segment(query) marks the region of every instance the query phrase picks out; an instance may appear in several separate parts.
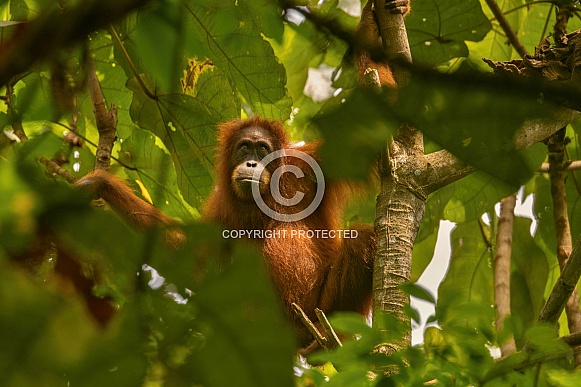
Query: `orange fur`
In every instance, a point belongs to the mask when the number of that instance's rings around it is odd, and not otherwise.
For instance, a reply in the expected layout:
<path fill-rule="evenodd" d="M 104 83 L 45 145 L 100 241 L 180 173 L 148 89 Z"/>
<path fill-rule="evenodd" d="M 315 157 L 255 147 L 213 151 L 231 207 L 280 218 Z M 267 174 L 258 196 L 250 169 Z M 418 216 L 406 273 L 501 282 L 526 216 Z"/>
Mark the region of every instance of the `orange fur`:
<path fill-rule="evenodd" d="M 234 145 L 238 139 L 237 135 L 242 129 L 257 126 L 267 129 L 274 143 L 280 144 L 278 149 L 297 149 L 316 157 L 316 144 L 309 144 L 299 147 L 292 146 L 281 123 L 255 117 L 245 120 L 234 121 L 221 125 L 216 168 L 218 177 L 215 188 L 204 206 L 203 212 L 205 218 L 213 220 L 230 229 L 261 230 L 274 230 L 287 237 L 279 237 L 259 239 L 270 276 L 299 335 L 300 344 L 304 346 L 312 340 L 311 335 L 296 317 L 291 307 L 292 302 L 298 304 L 315 321 L 314 308 L 320 308 L 327 313 L 340 310 L 355 311 L 365 315 L 370 312 L 372 283 L 372 266 L 375 248 L 375 239 L 372 227 L 362 226 L 357 229 L 359 237 L 355 239 L 290 237 L 292 230 L 341 230 L 341 217 L 346 198 L 345 186 L 340 184 L 328 184 L 322 202 L 313 214 L 302 220 L 294 222 L 282 222 L 268 218 L 252 200 L 245 200 L 238 197 L 231 185 L 232 165 L 230 160 Z M 267 196 L 264 201 L 284 213 L 293 213 L 302 209 L 315 195 L 316 184 L 309 174 L 308 170 L 304 169 L 306 178 L 296 179 L 292 176 L 281 178 L 282 196 L 291 197 L 298 191 L 305 193 L 304 200 L 293 208 L 281 209 Z M 282 161 L 304 168 L 305 164 L 290 158 Z"/>
<path fill-rule="evenodd" d="M 316 158 L 317 143 L 312 143 L 297 147 L 293 147 L 281 122 L 254 117 L 244 120 L 236 120 L 221 124 L 216 165 L 217 177 L 215 187 L 203 208 L 203 219 L 214 221 L 231 230 L 272 230 L 287 234 L 285 238 L 278 237 L 255 240 L 261 247 L 271 279 L 297 332 L 301 346 L 307 345 L 313 338 L 291 309 L 291 303 L 297 303 L 315 321 L 314 309 L 319 308 L 327 313 L 335 311 L 355 311 L 365 315 L 370 312 L 372 288 L 372 270 L 375 247 L 374 232 L 370 226 L 365 225 L 355 228 L 360 235 L 355 239 L 339 238 L 309 238 L 305 236 L 291 236 L 291 231 L 324 230 L 340 230 L 343 207 L 348 197 L 348 185 L 328 183 L 322 202 L 313 214 L 302 220 L 293 222 L 282 222 L 271 219 L 260 210 L 252 199 L 237 196 L 232 177 L 235 167 L 232 160 L 239 134 L 244 128 L 257 127 L 264 128 L 274 149 L 298 149 Z M 108 172 L 96 169 L 74 185 L 82 189 L 89 189 L 108 202 L 113 209 L 141 228 L 175 224 L 173 220 L 154 207 L 137 197 L 124 181 Z M 290 199 L 298 190 L 306 194 L 299 204 L 290 208 L 282 208 L 267 194 L 264 201 L 286 215 L 304 209 L 303 202 L 310 203 L 315 194 L 316 182 L 304 163 L 294 158 L 285 157 L 279 163 L 293 164 L 304 170 L 306 177 L 298 179 L 289 173 L 283 174 L 280 181 L 281 194 Z M 169 246 L 180 246 L 185 236 L 178 230 L 170 228 L 167 232 L 167 241 Z"/>
<path fill-rule="evenodd" d="M 365 72 L 369 69 L 375 69 L 378 74 L 381 86 L 396 87 L 396 83 L 391 70 L 387 61 L 378 62 L 373 60 L 368 52 L 363 50 L 356 50 L 355 55 L 358 68 L 358 81 L 360 85 L 365 85 Z M 381 39 L 376 17 L 375 11 L 373 7 L 373 0 L 368 0 L 363 9 L 360 22 L 356 29 L 355 34 L 357 41 L 369 45 L 375 44 L 381 48 Z M 409 13 L 409 2 L 392 0 L 392 2 L 399 3 L 399 7 L 392 10 L 392 12 L 403 12 L 404 16 Z"/>
<path fill-rule="evenodd" d="M 150 204 L 136 196 L 132 189 L 128 187 L 125 181 L 115 175 L 101 169 L 97 169 L 88 174 L 77 182 L 74 186 L 81 189 L 93 191 L 97 196 L 105 200 L 113 209 L 139 228 L 146 229 L 159 226 L 168 226 L 176 223 L 173 219 L 166 215 Z M 183 243 L 184 239 L 184 235 L 179 229 L 173 228 L 168 228 L 165 234 L 165 242 L 172 247 L 177 247 Z"/>

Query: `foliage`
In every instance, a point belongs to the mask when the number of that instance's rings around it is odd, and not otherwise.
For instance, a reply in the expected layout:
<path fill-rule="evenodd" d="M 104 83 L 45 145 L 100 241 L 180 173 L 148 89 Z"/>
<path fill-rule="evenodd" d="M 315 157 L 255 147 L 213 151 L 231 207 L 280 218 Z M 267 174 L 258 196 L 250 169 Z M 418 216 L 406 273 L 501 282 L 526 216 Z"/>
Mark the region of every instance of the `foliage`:
<path fill-rule="evenodd" d="M 276 1 L 152 0 L 133 13 L 118 16 L 108 27 L 74 39 L 49 41 L 50 54 L 12 79 L 1 91 L 4 96 L 0 117 L 0 231 L 0 369 L 4 386 L 80 386 L 293 385 L 416 385 L 435 380 L 444 385 L 577 385 L 580 377 L 572 372 L 570 349 L 556 338 L 569 332 L 565 323 L 558 330 L 534 322 L 559 273 L 548 176 L 536 172 L 547 153 L 540 143 L 517 153 L 507 143 L 525 119 L 546 117 L 548 113 L 531 88 L 517 89 L 511 83 L 483 81 L 484 57 L 503 62 L 517 57 L 483 0 L 416 1 L 406 23 L 416 70 L 412 83 L 397 92 L 398 105 L 390 104 L 394 94 L 371 95 L 356 88 L 351 60 L 343 56 L 349 46 L 326 28 L 318 28 L 310 21 L 295 22 L 298 10 L 282 11 Z M 322 161 L 328 176 L 361 178 L 401 121 L 413 122 L 426 136 L 426 152 L 446 148 L 479 171 L 430 195 L 414 251 L 413 279 L 418 279 L 432 259 L 440 220 L 456 221 L 449 272 L 439 290 L 431 326 L 424 331 L 424 344 L 386 356 L 372 351 L 378 344 L 398 337 L 404 329 L 389 315 L 382 319 L 391 337 L 384 337 L 358 317 L 337 314 L 331 321 L 336 330 L 357 336 L 335 352 L 314 354 L 311 360 L 335 365 L 317 368 L 295 364 L 295 379 L 292 375 L 294 348 L 292 334 L 256 253 L 233 242 L 226 247 L 233 260 L 225 269 L 220 257 L 225 245 L 219 231 L 198 224 L 200 207 L 212 187 L 216 124 L 251 113 L 285 121 L 296 141 L 323 136 Z M 167 251 L 160 242 L 161 231 L 136 233 L 109 211 L 94 211 L 81 193 L 72 190 L 59 176 L 49 176 L 41 159 L 58 160 L 61 167 L 78 179 L 92 168 L 98 138 L 92 104 L 85 87 L 89 56 L 93 59 L 106 102 L 117 106 L 118 120 L 113 170 L 125 177 L 144 198 L 171 216 L 185 223 L 188 244 L 176 252 Z M 496 334 L 491 263 L 496 241 L 496 203 L 523 185 L 525 195 L 534 194 L 534 232 L 531 237 L 529 219 L 516 218 L 511 277 L 512 316 L 501 333 Z M 97 325 L 88 314 L 83 298 L 54 276 L 55 254 L 52 243 L 36 261 L 17 259 L 49 238 L 74 255 L 96 282 L 95 294 L 113 299 L 119 311 L 107 328 Z M 498 2 L 523 44 L 531 53 L 553 23 L 555 8 L 551 3 L 514 0 Z M 0 24 L 0 43 L 18 39 L 19 27 L 54 10 L 53 2 L 41 0 L 0 0 L 4 22 Z M 309 2 L 314 12 L 352 30 L 357 20 L 343 10 L 359 6 L 358 0 Z M 566 181 L 569 216 L 574 241 L 581 232 L 581 193 L 575 173 Z M 304 92 L 310 73 L 317 71 L 330 78 L 330 69 L 339 68 L 325 101 L 314 100 Z M 535 350 L 533 357 L 523 352 L 497 363 L 490 352 L 512 334 L 521 350 L 526 342 Z M 567 128 L 569 156 L 575 160 L 581 159 L 581 125 L 577 121 Z M 351 210 L 347 218 L 370 220 L 370 199 Z M 58 3 L 73 15 L 82 2 L 70 0 Z M 82 148 L 63 141 L 73 130 L 81 138 Z M 434 304 L 434 300 L 413 285 L 404 289 Z M 20 126 L 30 140 L 13 142 Z M 569 30 L 581 27 L 578 17 L 569 21 Z M 419 318 L 416 311 L 409 309 L 410 318 Z M 385 377 L 381 370 L 397 370 Z"/>

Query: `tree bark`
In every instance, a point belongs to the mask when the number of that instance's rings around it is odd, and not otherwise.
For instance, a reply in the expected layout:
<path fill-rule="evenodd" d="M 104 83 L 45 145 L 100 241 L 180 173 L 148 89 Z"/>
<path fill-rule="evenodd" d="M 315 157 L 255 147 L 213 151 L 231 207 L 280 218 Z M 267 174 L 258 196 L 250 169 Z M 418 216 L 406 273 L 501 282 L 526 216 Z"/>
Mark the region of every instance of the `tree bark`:
<path fill-rule="evenodd" d="M 417 129 L 403 124 L 398 134 L 389 145 L 387 150 L 382 156 L 382 162 L 380 167 L 381 187 L 377 200 L 375 227 L 378 243 L 376 257 L 374 263 L 373 290 L 374 294 L 373 303 L 374 326 L 379 330 L 389 329 L 380 325 L 378 316 L 386 313 L 394 316 L 407 325 L 400 342 L 385 343 L 376 350 L 382 353 L 390 354 L 411 344 L 411 330 L 410 319 L 405 314 L 405 306 L 409 304 L 409 295 L 399 289 L 400 285 L 409 281 L 411 276 L 411 261 L 414 242 L 423 217 L 427 195 L 416 183 L 419 176 L 416 172 L 426 169 L 424 157 L 423 136 Z M 375 0 L 374 5 L 381 36 L 387 58 L 399 57 L 411 63 L 411 56 L 402 14 L 389 14 L 385 9 L 385 0 Z M 409 74 L 406 70 L 391 66 L 395 81 L 400 86 L 407 82 Z"/>
<path fill-rule="evenodd" d="M 566 304 L 574 290 L 581 276 L 581 234 L 577 240 L 568 260 L 563 268 L 561 273 L 539 316 L 539 322 L 545 322 L 556 323 L 564 309 Z"/>
<path fill-rule="evenodd" d="M 496 254 L 494 262 L 494 293 L 496 313 L 496 329 L 497 333 L 501 332 L 504 326 L 505 319 L 510 316 L 511 308 L 510 300 L 511 296 L 510 290 L 511 260 L 513 234 L 514 210 L 516 203 L 516 193 L 501 200 L 501 208 L 498 223 L 496 245 Z M 500 348 L 502 356 L 507 356 L 516 352 L 516 345 L 512 335 L 506 342 L 500 343 Z"/>
<path fill-rule="evenodd" d="M 562 129 L 550 137 L 548 141 L 549 159 L 549 170 L 551 186 L 551 194 L 553 202 L 553 215 L 555 226 L 557 241 L 557 257 L 562 271 L 568 260 L 572 250 L 572 241 L 567 206 L 567 202 L 565 182 L 565 173 L 563 169 L 564 152 L 565 148 L 564 142 L 566 127 Z M 579 295 L 575 287 L 565 306 L 565 310 L 567 317 L 569 332 L 574 333 L 581 332 L 581 311 L 579 307 Z M 581 364 L 581 353 L 575 353 L 575 363 L 578 368 Z"/>
<path fill-rule="evenodd" d="M 108 111 L 96 71 L 93 60 L 90 60 L 89 66 L 88 81 L 89 92 L 93 104 L 93 108 L 95 116 L 96 125 L 99 135 L 99 139 L 96 154 L 95 169 L 101 169 L 108 170 L 111 162 L 111 157 L 114 144 L 116 138 L 117 122 L 117 109 L 115 105 L 111 105 L 111 107 Z"/>

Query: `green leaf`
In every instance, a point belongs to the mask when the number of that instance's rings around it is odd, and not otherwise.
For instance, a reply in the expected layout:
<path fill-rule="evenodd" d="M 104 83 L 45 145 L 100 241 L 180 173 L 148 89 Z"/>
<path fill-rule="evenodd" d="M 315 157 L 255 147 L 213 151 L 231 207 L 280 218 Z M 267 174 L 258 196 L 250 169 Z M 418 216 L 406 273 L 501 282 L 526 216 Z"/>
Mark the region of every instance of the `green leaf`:
<path fill-rule="evenodd" d="M 537 324 L 528 329 L 525 334 L 525 338 L 530 348 L 539 351 L 551 351 L 557 349 L 564 349 L 568 346 L 562 341 L 558 340 L 558 331 L 557 327 L 546 324 Z"/>
<path fill-rule="evenodd" d="M 395 132 L 397 127 L 393 125 L 385 111 L 384 106 L 385 101 L 375 94 L 367 92 L 361 89 L 356 89 L 347 95 L 342 93 L 323 113 L 314 118 L 312 122 L 323 135 L 324 141 L 319 151 L 323 167 L 328 177 L 335 178 L 366 179 L 370 174 L 372 162 L 377 159 L 380 150 L 386 147 L 389 136 Z M 351 157 L 346 155 L 356 155 Z"/>
<path fill-rule="evenodd" d="M 331 352 L 323 352 L 321 351 L 309 356 L 309 361 L 313 361 L 317 363 L 323 362 L 330 362 L 342 372 L 347 370 L 360 371 L 366 367 L 365 362 L 370 361 L 369 357 L 371 352 L 374 347 L 382 342 L 382 338 L 378 331 L 368 326 L 365 320 L 362 316 L 352 312 L 348 313 L 343 312 L 341 313 L 335 313 L 329 317 L 329 321 L 336 332 L 346 334 L 357 335 L 357 339 L 343 340 L 343 346 Z M 389 326 L 396 335 L 400 334 L 398 323 L 392 319 L 388 319 L 395 324 Z"/>
<path fill-rule="evenodd" d="M 194 218 L 193 211 L 184 200 L 178 187 L 176 173 L 172 163 L 171 157 L 156 145 L 156 137 L 152 134 L 143 130 L 135 129 L 130 137 L 123 141 L 119 154 L 123 165 L 131 167 L 126 170 L 127 175 L 134 181 L 141 183 L 141 190 L 145 189 L 153 204 L 159 209 L 168 215 L 180 218 L 183 222 L 190 223 Z"/>
<path fill-rule="evenodd" d="M 23 78 L 21 83 L 16 86 L 16 94 L 15 109 L 22 118 L 29 121 L 43 121 L 55 118 L 56 109 L 52 97 L 49 92 L 48 80 L 39 73 L 33 73 Z"/>
<path fill-rule="evenodd" d="M 281 43 L 275 42 L 271 43 L 277 56 L 284 64 L 287 75 L 287 89 L 295 104 L 304 96 L 303 92 L 308 76 L 308 71 L 311 61 L 321 53 L 317 51 L 316 43 L 317 33 L 316 28 L 310 23 L 303 23 L 298 26 L 292 23 L 287 23 L 285 26 L 284 39 Z M 298 104 L 299 107 L 304 104 Z"/>
<path fill-rule="evenodd" d="M 450 0 L 445 2 L 441 1 L 417 2 L 412 4 L 412 11 L 406 21 L 411 52 L 415 62 L 442 63 L 457 57 L 464 57 L 468 55 L 468 49 L 464 41 L 480 41 L 491 28 L 490 22 L 483 12 L 479 0 Z"/>
<path fill-rule="evenodd" d="M 419 325 L 421 321 L 420 312 L 416 309 L 407 304 L 403 306 L 403 309 L 405 314 L 410 318 L 411 318 L 414 323 Z"/>
<path fill-rule="evenodd" d="M 285 91 L 286 76 L 285 69 L 278 61 L 269 43 L 262 37 L 261 24 L 257 24 L 256 16 L 244 4 L 238 5 L 234 2 L 225 2 L 216 0 L 200 2 L 193 0 L 187 0 L 185 4 L 188 29 L 186 38 L 186 47 L 190 48 L 188 55 L 201 59 L 208 58 L 225 73 L 255 113 L 267 118 L 284 119 L 289 117 L 292 102 Z"/>
<path fill-rule="evenodd" d="M 439 190 L 436 194 L 430 195 L 426 204 L 424 215 L 419 231 L 414 243 L 412 262 L 412 272 L 411 281 L 416 282 L 429 264 L 434 256 L 440 225 L 440 221 L 443 217 L 443 211 L 447 201 L 444 197 L 444 190 Z"/>
<path fill-rule="evenodd" d="M 279 42 L 283 39 L 284 25 L 281 16 L 282 11 L 279 7 L 277 1 L 269 0 L 250 0 L 248 1 L 238 3 L 242 7 L 249 7 L 246 11 L 247 13 L 255 18 L 254 22 L 266 36 Z"/>
<path fill-rule="evenodd" d="M 434 305 L 436 302 L 433 295 L 429 291 L 423 287 L 415 283 L 408 282 L 403 284 L 399 285 L 400 290 L 401 290 L 416 298 L 426 301 Z"/>
<path fill-rule="evenodd" d="M 352 334 L 363 335 L 369 335 L 373 334 L 373 331 L 366 322 L 364 317 L 360 315 L 355 313 L 343 312 L 338 312 L 330 316 L 329 319 L 332 327 L 339 332 Z"/>
<path fill-rule="evenodd" d="M 26 2 L 25 0 L 10 0 L 10 8 L 11 20 L 16 21 L 27 21 L 29 18 L 31 12 L 33 11 Z"/>
<path fill-rule="evenodd" d="M 478 220 L 458 224 L 452 233 L 452 253 L 449 270 L 439 289 L 438 303 L 436 309 L 439 323 L 443 326 L 449 322 L 455 325 L 464 325 L 476 330 L 483 330 L 490 329 L 494 320 L 493 298 L 492 265 L 492 256 L 491 249 L 485 243 Z"/>
<path fill-rule="evenodd" d="M 161 139 L 170 152 L 177 172 L 177 181 L 184 197 L 192 206 L 198 208 L 209 193 L 212 186 L 212 177 L 214 173 L 213 160 L 216 124 L 221 121 L 221 117 L 213 115 L 201 101 L 191 96 L 182 94 L 167 94 L 158 96 L 156 100 L 149 99 L 134 81 L 130 81 L 127 86 L 134 91 L 134 98 L 131 107 L 131 114 L 134 120 L 139 126 L 152 132 Z"/>
<path fill-rule="evenodd" d="M 510 186 L 515 190 L 527 181 L 538 168 L 541 160 L 534 151 L 522 153 L 516 152 L 512 147 L 514 134 L 526 120 L 535 117 L 547 117 L 544 106 L 540 104 L 528 94 L 509 90 L 500 83 L 490 79 L 491 84 L 476 83 L 472 85 L 466 83 L 445 82 L 446 77 L 437 78 L 416 76 L 411 82 L 398 93 L 398 104 L 391 109 L 392 114 L 407 122 L 411 122 L 431 139 L 463 160 Z M 459 78 L 467 81 L 469 77 Z M 480 77 L 481 82 L 486 78 Z"/>
<path fill-rule="evenodd" d="M 60 138 L 55 135 L 50 131 L 45 131 L 26 142 L 18 144 L 17 148 L 18 155 L 23 159 L 27 158 L 32 159 L 40 157 L 44 157 L 50 160 L 59 150 L 62 143 Z"/>
<path fill-rule="evenodd" d="M 161 83 L 161 87 L 165 90 L 173 90 L 178 84 L 182 55 L 184 48 L 184 35 L 185 9 L 179 0 L 164 0 L 162 1 L 154 1 L 151 6 L 139 12 L 137 24 L 133 35 L 136 51 L 140 58 L 144 67 Z"/>
<path fill-rule="evenodd" d="M 526 218 L 519 217 L 515 217 L 514 222 L 512 255 L 511 288 L 511 315 L 515 318 L 520 318 L 520 323 L 526 326 L 531 326 L 537 319 L 545 300 L 544 294 L 548 276 L 549 266 L 545 255 L 541 248 L 539 248 L 530 233 L 531 220 Z M 514 332 L 518 343 L 522 337 L 518 337 L 518 332 Z"/>
<path fill-rule="evenodd" d="M 564 370 L 548 370 L 547 373 L 548 377 L 547 382 L 551 383 L 551 385 L 562 387 L 578 387 L 581 383 L 581 375 L 575 372 L 568 372 Z"/>
<path fill-rule="evenodd" d="M 460 180 L 441 189 L 431 196 L 429 202 L 434 201 L 439 201 L 438 205 L 443 206 L 442 218 L 455 222 L 461 222 L 477 220 L 496 203 L 501 199 L 512 194 L 515 190 L 514 188 L 501 183 L 492 177 L 482 172 L 476 172 Z"/>
<path fill-rule="evenodd" d="M 198 351 L 194 351 L 184 370 L 190 377 L 190 381 L 209 385 L 222 386 L 230 384 L 234 379 L 237 386 L 293 386 L 291 363 L 294 355 L 294 344 L 287 320 L 280 312 L 278 299 L 273 292 L 259 257 L 246 250 L 236 250 L 232 264 L 221 275 L 207 280 L 196 292 L 195 302 L 199 305 L 201 325 L 207 327 L 201 333 L 204 337 L 204 342 Z M 216 365 L 217 363 L 227 365 L 228 373 Z"/>

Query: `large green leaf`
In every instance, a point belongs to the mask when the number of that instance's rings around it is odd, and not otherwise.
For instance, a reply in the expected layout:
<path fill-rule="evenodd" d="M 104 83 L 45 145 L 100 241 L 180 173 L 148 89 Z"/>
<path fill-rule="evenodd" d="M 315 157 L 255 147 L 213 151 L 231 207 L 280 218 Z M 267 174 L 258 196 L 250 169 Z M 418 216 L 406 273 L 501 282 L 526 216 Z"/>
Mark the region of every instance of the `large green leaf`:
<path fill-rule="evenodd" d="M 487 226 L 477 220 L 458 224 L 452 233 L 452 253 L 449 270 L 438 291 L 438 303 L 436 307 L 438 322 L 442 325 L 451 324 L 455 326 L 464 326 L 468 329 L 475 327 L 482 329 L 490 329 L 494 320 L 493 297 L 493 290 L 492 253 L 483 236 L 482 228 Z M 467 313 L 468 309 L 473 309 L 472 313 Z"/>
<path fill-rule="evenodd" d="M 483 12 L 478 0 L 449 0 L 447 1 L 417 1 L 412 3 L 412 12 L 406 20 L 406 24 L 412 56 L 416 62 L 425 62 L 435 64 L 445 62 L 456 57 L 464 57 L 468 55 L 468 49 L 464 41 L 480 41 L 492 27 Z"/>
<path fill-rule="evenodd" d="M 398 92 L 399 103 L 390 109 L 393 116 L 412 123 L 432 140 L 470 164 L 516 189 L 526 182 L 538 168 L 545 155 L 536 148 L 517 153 L 513 148 L 513 136 L 526 120 L 535 117 L 547 117 L 548 113 L 544 109 L 530 94 L 516 91 L 491 78 L 488 85 L 481 74 L 473 73 L 478 80 L 471 84 L 467 76 L 456 78 L 415 76 L 409 84 Z"/>
<path fill-rule="evenodd" d="M 188 55 L 201 59 L 208 58 L 225 73 L 255 113 L 268 118 L 285 119 L 289 117 L 292 102 L 285 90 L 286 78 L 285 68 L 278 62 L 270 45 L 261 34 L 262 23 L 258 24 L 258 20 L 266 20 L 266 16 L 271 15 L 272 9 L 268 7 L 249 7 L 247 2 L 202 1 L 189 0 L 185 2 L 187 31 L 186 46 Z M 258 16 L 252 12 L 262 10 L 268 13 Z"/>
<path fill-rule="evenodd" d="M 336 178 L 365 179 L 369 176 L 372 164 L 377 158 L 381 149 L 386 146 L 389 136 L 395 132 L 397 128 L 386 113 L 384 106 L 385 101 L 375 94 L 367 92 L 361 89 L 356 89 L 348 94 L 343 93 L 328 104 L 325 111 L 314 118 L 312 122 L 324 137 L 324 142 L 319 152 L 324 170 L 329 177 Z M 355 155 L 355 157 L 347 157 L 347 155 Z"/>
<path fill-rule="evenodd" d="M 177 180 L 184 197 L 193 207 L 199 207 L 210 191 L 212 185 L 213 167 L 213 157 L 215 142 L 215 128 L 217 123 L 221 122 L 223 117 L 216 115 L 201 101 L 191 96 L 183 94 L 167 94 L 158 96 L 155 100 L 148 97 L 139 87 L 135 81 L 131 80 L 127 85 L 134 93 L 131 111 L 133 119 L 139 126 L 152 132 L 161 139 L 170 152 L 177 172 Z"/>
<path fill-rule="evenodd" d="M 164 1 L 154 1 L 152 5 L 139 12 L 135 29 L 131 35 L 135 44 L 136 53 L 140 59 L 143 66 L 153 78 L 159 81 L 163 90 L 174 90 L 179 83 L 178 81 L 181 74 L 182 57 L 184 49 L 185 10 L 181 1 L 166 0 Z"/>
<path fill-rule="evenodd" d="M 519 320 L 519 326 L 531 326 L 537 319 L 545 299 L 544 295 L 549 269 L 549 265 L 546 257 L 542 249 L 538 247 L 530 232 L 531 219 L 519 217 L 515 217 L 514 222 L 512 254 L 511 291 L 511 315 Z M 514 332 L 517 342 L 519 346 L 523 344 L 522 339 L 523 332 Z"/>
<path fill-rule="evenodd" d="M 194 217 L 193 212 L 184 200 L 178 187 L 176 173 L 172 163 L 171 157 L 156 144 L 156 137 L 152 134 L 143 130 L 135 129 L 130 137 L 126 138 L 121 145 L 120 154 L 120 159 L 124 165 L 130 167 L 126 171 L 127 175 L 134 181 L 138 181 L 141 189 L 145 189 L 149 197 L 154 205 L 168 215 L 177 217 L 186 222 L 191 222 Z"/>
<path fill-rule="evenodd" d="M 440 201 L 444 206 L 441 213 L 442 218 L 448 220 L 455 222 L 460 222 L 471 221 L 479 219 L 484 212 L 488 210 L 501 199 L 513 193 L 515 188 L 498 182 L 497 180 L 481 172 L 476 172 L 439 190 L 430 197 L 430 200 Z"/>
<path fill-rule="evenodd" d="M 100 85 L 108 108 L 112 105 L 116 106 L 118 119 L 117 130 L 117 136 L 121 139 L 128 137 L 131 133 L 134 126 L 129 113 L 132 97 L 131 91 L 125 87 L 128 78 L 119 62 L 114 56 L 114 45 L 110 35 L 104 31 L 100 31 L 90 36 L 90 47 Z M 88 136 L 89 139 L 96 142 L 96 135 L 94 131 L 96 127 L 92 101 L 88 94 L 83 94 L 80 99 L 80 108 L 82 116 L 78 124 L 81 134 Z"/>
<path fill-rule="evenodd" d="M 292 364 L 295 348 L 289 324 L 280 307 L 280 301 L 275 295 L 260 257 L 249 250 L 235 248 L 231 263 L 216 273 L 216 266 L 221 266 L 217 258 L 223 249 L 225 241 L 218 230 L 202 225 L 195 225 L 187 229 L 188 245 L 176 252 L 154 255 L 151 263 L 169 283 L 175 283 L 175 289 L 185 293 L 185 286 L 192 291 L 186 305 L 178 305 L 168 299 L 160 289 L 152 300 L 153 311 L 160 314 L 161 320 L 154 324 L 161 334 L 157 340 L 161 357 L 170 367 L 171 378 L 212 386 L 224 386 L 233 382 L 238 386 L 292 386 Z M 165 351 L 176 351 L 176 347 L 185 345 L 185 357 L 181 367 L 171 367 L 176 358 L 166 357 Z M 191 252 L 207 252 L 199 255 Z"/>

